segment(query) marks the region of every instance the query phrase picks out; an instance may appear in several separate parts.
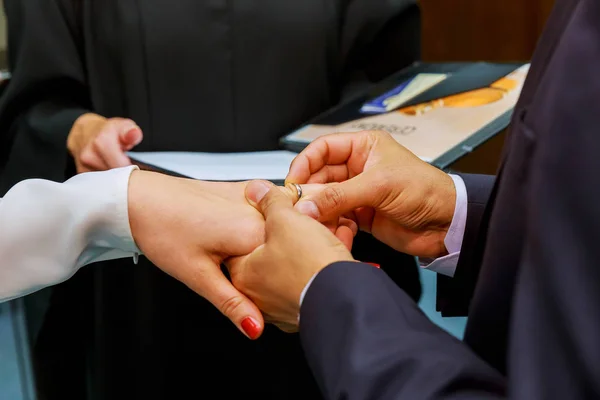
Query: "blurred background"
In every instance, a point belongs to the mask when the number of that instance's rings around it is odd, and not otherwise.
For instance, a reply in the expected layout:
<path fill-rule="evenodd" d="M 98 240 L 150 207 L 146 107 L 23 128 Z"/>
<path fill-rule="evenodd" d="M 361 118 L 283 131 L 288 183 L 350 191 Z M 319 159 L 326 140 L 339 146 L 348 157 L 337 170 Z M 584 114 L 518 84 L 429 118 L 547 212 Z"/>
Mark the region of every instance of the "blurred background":
<path fill-rule="evenodd" d="M 3 11 L 0 15 L 0 68 L 4 69 L 7 67 L 6 62 L 6 39 L 7 41 L 6 32 L 6 19 Z M 0 0 L 0 6 L 3 10 L 4 8 L 3 0 Z"/>
<path fill-rule="evenodd" d="M 420 0 L 422 19 L 422 61 L 440 62 L 445 61 L 474 61 L 478 60 L 497 61 L 522 61 L 530 59 L 537 41 L 554 4 L 555 0 L 489 0 L 485 1 L 471 0 Z M 6 68 L 6 20 L 3 11 L 0 15 L 0 68 Z M 3 1 L 0 0 L 0 5 L 3 10 Z"/>
<path fill-rule="evenodd" d="M 469 0 L 421 0 L 423 57 L 424 61 L 473 61 L 477 60 L 496 61 L 522 61 L 530 59 L 541 32 L 554 4 L 555 0 L 489 0 L 485 1 Z"/>

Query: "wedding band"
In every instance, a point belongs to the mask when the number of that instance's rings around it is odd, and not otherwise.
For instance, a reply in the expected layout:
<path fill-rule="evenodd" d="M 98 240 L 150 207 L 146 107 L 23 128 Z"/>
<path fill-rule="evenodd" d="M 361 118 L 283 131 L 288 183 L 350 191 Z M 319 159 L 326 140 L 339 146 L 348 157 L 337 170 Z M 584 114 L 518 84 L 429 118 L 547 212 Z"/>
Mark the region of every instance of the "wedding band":
<path fill-rule="evenodd" d="M 297 193 L 298 199 L 299 200 L 300 200 L 303 194 L 303 192 L 302 188 L 299 184 L 293 183 L 292 184 L 295 188 Z"/>

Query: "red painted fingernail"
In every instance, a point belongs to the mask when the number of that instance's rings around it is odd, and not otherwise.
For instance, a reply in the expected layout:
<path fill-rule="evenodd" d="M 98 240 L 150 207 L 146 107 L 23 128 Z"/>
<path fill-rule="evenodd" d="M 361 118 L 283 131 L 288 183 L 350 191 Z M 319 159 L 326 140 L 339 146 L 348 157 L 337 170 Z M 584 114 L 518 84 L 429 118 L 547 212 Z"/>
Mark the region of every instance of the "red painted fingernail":
<path fill-rule="evenodd" d="M 379 269 L 381 268 L 379 264 L 373 263 L 369 263 L 371 262 L 367 263 Z"/>
<path fill-rule="evenodd" d="M 258 324 L 253 318 L 249 317 L 247 317 L 241 322 L 241 326 L 245 333 L 253 340 L 257 338 L 260 334 L 260 328 Z"/>

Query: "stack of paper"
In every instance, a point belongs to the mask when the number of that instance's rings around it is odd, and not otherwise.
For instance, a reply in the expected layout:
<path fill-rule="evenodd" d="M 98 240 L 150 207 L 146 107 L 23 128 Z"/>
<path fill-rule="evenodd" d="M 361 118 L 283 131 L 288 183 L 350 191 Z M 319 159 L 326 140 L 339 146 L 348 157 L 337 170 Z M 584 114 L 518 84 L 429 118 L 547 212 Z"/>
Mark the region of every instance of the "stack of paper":
<path fill-rule="evenodd" d="M 131 152 L 127 154 L 134 161 L 168 172 L 173 172 L 193 179 L 215 181 L 242 181 L 256 179 L 262 179 L 274 181 L 283 181 L 287 175 L 291 163 L 297 153 L 286 151 L 267 151 L 263 152 L 239 153 L 204 153 L 182 152 Z"/>

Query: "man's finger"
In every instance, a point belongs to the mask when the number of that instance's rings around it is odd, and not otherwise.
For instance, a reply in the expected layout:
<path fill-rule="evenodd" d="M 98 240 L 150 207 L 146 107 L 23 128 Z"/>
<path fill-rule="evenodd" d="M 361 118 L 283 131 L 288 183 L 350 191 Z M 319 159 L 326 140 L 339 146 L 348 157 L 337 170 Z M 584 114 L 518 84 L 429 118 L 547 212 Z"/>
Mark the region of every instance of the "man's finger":
<path fill-rule="evenodd" d="M 364 158 L 366 159 L 367 149 L 361 149 L 361 147 L 368 147 L 366 139 L 369 132 L 361 132 L 359 133 L 339 133 L 323 136 L 315 140 L 311 143 L 295 158 L 291 164 L 286 183 L 307 183 L 312 175 L 318 172 L 324 167 L 328 165 L 338 165 L 347 163 L 354 152 L 360 151 L 366 153 Z"/>
<path fill-rule="evenodd" d="M 275 215 L 278 211 L 289 210 L 293 210 L 293 199 L 288 195 L 271 183 L 264 181 L 254 181 L 247 184 L 246 191 L 245 191 L 248 201 L 252 204 L 268 219 L 270 215 Z"/>
<path fill-rule="evenodd" d="M 273 323 L 277 328 L 286 333 L 295 333 L 299 332 L 299 328 L 297 325 L 293 325 L 285 323 Z"/>
<path fill-rule="evenodd" d="M 352 250 L 354 237 L 355 237 L 355 233 L 353 231 L 350 227 L 344 225 L 340 225 L 334 234 L 339 241 L 343 243 L 346 248 L 350 251 Z"/>
<path fill-rule="evenodd" d="M 354 216 L 353 220 L 357 223 L 359 230 L 368 233 L 372 233 L 372 227 L 375 216 L 375 210 L 370 207 L 357 208 L 354 212 L 353 211 Z"/>
<path fill-rule="evenodd" d="M 294 184 L 289 184 L 285 186 L 278 186 L 278 187 L 283 194 L 287 197 L 292 200 L 293 204 L 294 204 L 299 200 L 299 196 L 303 195 L 305 188 L 306 185 L 302 186 Z"/>
<path fill-rule="evenodd" d="M 342 164 L 340 165 L 327 165 L 325 166 L 315 173 L 311 175 L 307 182 L 309 184 L 324 184 L 336 182 L 342 182 L 353 177 L 349 169 L 347 164 Z"/>
<path fill-rule="evenodd" d="M 257 339 L 262 333 L 264 329 L 264 322 L 262 314 L 256 305 L 244 295 L 235 288 L 232 284 L 222 273 L 220 269 L 215 266 L 207 273 L 203 274 L 195 281 L 199 283 L 197 287 L 191 287 L 193 290 L 213 304 L 217 308 L 227 317 L 248 337 L 253 340 Z"/>
<path fill-rule="evenodd" d="M 358 227 L 355 221 L 344 217 L 340 217 L 336 223 L 335 229 L 332 231 L 339 241 L 340 240 L 349 251 L 353 250 L 352 249 L 354 237 L 358 234 Z"/>
<path fill-rule="evenodd" d="M 340 217 L 339 226 L 343 226 L 349 228 L 353 236 L 357 236 L 359 229 L 357 223 L 353 219 L 344 217 Z"/>
<path fill-rule="evenodd" d="M 257 180 L 248 182 L 245 189 L 245 195 L 247 200 L 250 204 L 256 208 L 258 208 L 258 204 L 264 197 L 275 185 L 270 182 L 261 180 Z"/>
<path fill-rule="evenodd" d="M 332 220 L 341 216 L 358 208 L 366 206 L 373 206 L 378 196 L 375 192 L 378 186 L 370 184 L 368 175 L 361 174 L 356 177 L 341 183 L 331 184 L 321 191 L 313 195 L 308 196 L 297 203 L 295 207 L 298 211 L 315 219 L 321 221 L 325 221 Z"/>

